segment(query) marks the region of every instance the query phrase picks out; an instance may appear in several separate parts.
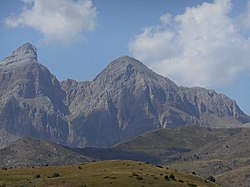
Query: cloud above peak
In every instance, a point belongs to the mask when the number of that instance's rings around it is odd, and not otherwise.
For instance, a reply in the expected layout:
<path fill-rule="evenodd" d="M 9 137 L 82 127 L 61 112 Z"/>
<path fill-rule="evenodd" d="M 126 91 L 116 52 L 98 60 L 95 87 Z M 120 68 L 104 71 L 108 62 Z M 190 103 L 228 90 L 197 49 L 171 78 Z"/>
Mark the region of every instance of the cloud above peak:
<path fill-rule="evenodd" d="M 24 6 L 22 11 L 19 15 L 7 17 L 5 21 L 6 25 L 11 28 L 20 27 L 30 27 L 39 32 L 43 35 L 45 43 L 53 43 L 55 42 L 64 45 L 68 45 L 72 43 L 80 40 L 84 40 L 84 32 L 87 31 L 93 30 L 95 27 L 97 13 L 96 9 L 93 5 L 91 0 L 28 0 L 23 0 Z"/>
<path fill-rule="evenodd" d="M 232 83 L 238 75 L 242 72 L 250 70 L 250 43 L 249 38 L 240 28 L 239 24 L 245 23 L 245 29 L 248 24 L 246 19 L 242 20 L 230 17 L 233 6 L 231 0 L 216 0 L 212 3 L 204 3 L 195 7 L 189 7 L 181 14 L 174 16 L 168 13 L 160 17 L 160 24 L 153 26 L 145 27 L 142 33 L 135 36 L 129 43 L 129 49 L 135 58 L 139 59 L 160 74 L 169 77 L 178 83 L 187 86 L 203 86 L 210 87 L 219 86 Z M 244 14 L 250 15 L 250 11 Z M 240 16 L 243 18 L 247 16 Z"/>

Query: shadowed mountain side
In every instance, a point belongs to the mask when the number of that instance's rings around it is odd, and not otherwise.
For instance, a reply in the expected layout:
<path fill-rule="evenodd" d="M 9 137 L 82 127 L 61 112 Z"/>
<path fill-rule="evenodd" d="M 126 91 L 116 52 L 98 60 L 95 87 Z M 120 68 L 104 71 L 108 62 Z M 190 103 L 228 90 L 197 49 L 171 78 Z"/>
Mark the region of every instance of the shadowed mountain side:
<path fill-rule="evenodd" d="M 79 164 L 85 162 L 95 161 L 100 160 L 116 160 L 114 159 L 123 160 L 137 160 L 154 163 L 158 163 L 161 161 L 156 157 L 140 153 L 136 153 L 124 151 L 113 148 L 85 148 L 81 149 L 71 148 L 57 144 L 28 137 L 24 137 L 16 140 L 9 145 L 2 149 L 0 149 L 0 167 L 4 167 L 27 166 L 43 166 L 47 165 L 52 166 L 58 165 Z"/>
<path fill-rule="evenodd" d="M 23 137 L 13 142 L 6 147 L 0 150 L 0 167 L 4 167 L 25 166 L 35 166 L 56 165 L 60 165 L 73 164 L 85 162 L 90 161 L 89 158 L 79 154 L 68 148 L 61 145 L 56 144 L 27 137 Z"/>
<path fill-rule="evenodd" d="M 146 133 L 120 144 L 113 146 L 119 149 L 125 151 L 144 153 L 148 155 L 154 156 L 160 159 L 162 165 L 175 169 L 188 173 L 195 173 L 200 176 L 207 178 L 209 176 L 214 176 L 220 185 L 227 187 L 242 186 L 249 186 L 250 184 L 249 176 L 250 166 L 250 149 L 249 145 L 250 139 L 250 128 L 212 129 L 193 125 L 172 129 L 161 129 Z"/>
<path fill-rule="evenodd" d="M 156 156 L 163 160 L 168 160 L 177 159 L 181 155 L 204 146 L 209 143 L 214 143 L 220 139 L 220 136 L 227 136 L 227 129 L 213 129 L 195 125 L 188 125 L 183 127 L 171 128 L 159 129 L 149 132 L 143 134 L 131 139 L 127 141 L 113 146 L 118 149 L 131 152 L 138 152 Z"/>

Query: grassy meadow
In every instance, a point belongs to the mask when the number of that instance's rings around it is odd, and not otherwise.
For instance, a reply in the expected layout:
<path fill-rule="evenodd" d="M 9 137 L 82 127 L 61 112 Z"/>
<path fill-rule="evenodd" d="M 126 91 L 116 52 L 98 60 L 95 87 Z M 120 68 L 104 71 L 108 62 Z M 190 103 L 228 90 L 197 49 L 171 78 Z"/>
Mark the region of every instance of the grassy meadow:
<path fill-rule="evenodd" d="M 86 163 L 75 165 L 45 167 L 13 168 L 2 168 L 0 171 L 0 186 L 3 187 L 7 186 L 20 187 L 42 187 L 46 186 L 51 187 L 101 187 L 105 186 L 122 187 L 140 187 L 144 186 L 163 187 L 170 186 L 168 187 L 197 186 L 201 187 L 203 186 L 212 187 L 217 185 L 197 176 L 186 174 L 158 166 L 152 165 L 148 163 L 142 162 L 122 160 L 113 160 L 111 161 L 105 161 Z"/>

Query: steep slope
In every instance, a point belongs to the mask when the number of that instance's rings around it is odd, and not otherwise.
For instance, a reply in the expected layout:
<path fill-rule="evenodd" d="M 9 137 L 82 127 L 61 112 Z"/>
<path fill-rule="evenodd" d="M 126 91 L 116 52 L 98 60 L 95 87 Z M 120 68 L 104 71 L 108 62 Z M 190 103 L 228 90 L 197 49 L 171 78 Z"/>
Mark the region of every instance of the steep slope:
<path fill-rule="evenodd" d="M 91 160 L 85 156 L 78 153 L 72 149 L 62 146 L 61 145 L 35 139 L 28 137 L 24 137 L 16 140 L 6 147 L 0 150 L 0 167 L 4 167 L 27 166 L 35 166 L 56 165 L 75 164 L 85 162 Z"/>
<path fill-rule="evenodd" d="M 249 121 L 250 117 L 243 113 L 238 106 L 235 101 L 222 94 L 218 94 L 213 90 L 208 90 L 203 88 L 197 87 L 189 88 L 179 87 L 179 94 L 183 103 L 180 109 L 185 111 L 189 114 L 196 117 L 202 121 L 202 124 L 208 125 L 211 127 L 219 127 L 223 128 L 234 127 L 240 127 L 243 125 L 240 123 L 245 123 Z"/>
<path fill-rule="evenodd" d="M 170 80 L 155 73 L 137 60 L 126 56 L 117 59 L 112 62 L 92 81 L 79 82 L 72 80 L 67 80 L 60 83 L 55 76 L 50 73 L 49 70 L 38 62 L 36 48 L 32 45 L 27 43 L 20 47 L 0 63 L 0 134 L 3 135 L 0 139 L 0 146 L 2 147 L 8 144 L 19 136 L 30 136 L 74 147 L 108 147 L 148 131 L 160 128 L 182 126 L 188 124 L 193 124 L 214 127 L 229 127 L 242 124 L 250 121 L 250 118 L 242 112 L 234 101 L 227 97 L 211 90 L 207 90 L 203 88 L 189 88 L 179 87 Z"/>
<path fill-rule="evenodd" d="M 60 84 L 47 68 L 38 63 L 36 49 L 33 45 L 26 43 L 12 53 L 12 55 L 4 59 L 0 64 L 0 131 L 5 137 L 1 137 L 1 141 L 5 138 L 6 142 L 11 135 L 20 136 L 32 136 L 43 139 L 49 139 L 58 143 L 66 144 L 68 133 L 68 127 L 65 115 L 68 114 L 68 108 L 63 104 L 64 93 L 60 88 Z"/>
<path fill-rule="evenodd" d="M 189 88 L 179 87 L 170 80 L 155 73 L 149 69 L 139 61 L 130 57 L 124 56 L 110 63 L 93 81 L 80 83 L 70 80 L 62 83 L 62 88 L 67 94 L 67 99 L 66 101 L 69 105 L 70 115 L 69 120 L 73 139 L 70 139 L 70 143 L 75 146 L 79 146 L 79 140 L 82 136 L 86 137 L 81 146 L 89 145 L 94 146 L 107 147 L 130 138 L 151 130 L 159 128 L 182 126 L 188 124 L 193 124 L 214 127 L 232 127 L 249 121 L 249 117 L 242 112 L 237 105 L 236 102 L 221 94 L 217 94 L 215 91 L 202 88 Z"/>
<path fill-rule="evenodd" d="M 71 126 L 74 131 L 74 137 L 84 135 L 86 138 L 86 143 L 91 146 L 96 145 L 106 147 L 125 139 L 135 136 L 146 131 L 161 127 L 157 117 L 158 110 L 162 110 L 158 106 L 165 98 L 175 94 L 176 90 L 178 87 L 171 81 L 154 73 L 141 63 L 138 61 L 129 57 L 123 57 L 114 61 L 95 78 L 92 82 L 79 84 L 75 89 L 71 90 L 70 93 L 77 93 L 69 99 L 70 119 Z M 93 133 L 97 135 L 94 138 Z M 67 84 L 63 81 L 63 85 Z M 68 93 L 70 91 L 64 90 Z M 74 140 L 72 142 L 74 145 Z"/>

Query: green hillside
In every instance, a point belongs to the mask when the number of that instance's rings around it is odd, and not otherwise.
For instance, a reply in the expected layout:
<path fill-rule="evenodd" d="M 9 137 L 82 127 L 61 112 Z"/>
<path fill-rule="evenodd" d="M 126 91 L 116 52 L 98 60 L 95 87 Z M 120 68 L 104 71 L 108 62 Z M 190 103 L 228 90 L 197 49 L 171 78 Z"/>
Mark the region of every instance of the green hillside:
<path fill-rule="evenodd" d="M 214 142 L 218 139 L 217 135 L 221 131 L 216 132 L 207 128 L 191 125 L 187 126 L 178 128 L 172 128 L 160 129 L 146 133 L 135 138 L 131 139 L 126 142 L 116 145 L 113 147 L 123 150 L 133 152 L 141 152 L 152 155 L 156 155 L 158 156 L 162 155 L 164 159 L 173 156 L 178 153 L 188 152 L 203 146 L 210 142 Z"/>
<path fill-rule="evenodd" d="M 29 187 L 33 186 L 42 187 L 44 186 L 49 187 L 79 187 L 83 186 L 92 187 L 103 187 L 107 186 L 122 187 L 144 187 L 148 186 L 155 187 L 167 187 L 165 186 L 174 187 L 189 186 L 210 187 L 217 186 L 216 184 L 205 180 L 199 177 L 182 173 L 158 166 L 153 165 L 143 162 L 120 160 L 114 161 L 105 161 L 88 163 L 84 164 L 63 166 L 46 167 L 24 168 L 2 169 L 0 172 L 0 186 L 18 186 Z"/>
<path fill-rule="evenodd" d="M 204 127 L 194 126 L 188 126 L 172 129 L 161 129 L 146 133 L 116 146 L 116 148 L 126 151 L 138 152 L 147 154 L 157 157 L 162 165 L 187 173 L 195 172 L 196 174 L 205 178 L 210 176 L 214 176 L 218 184 L 222 185 L 224 187 L 245 186 L 249 186 L 250 182 L 250 177 L 249 173 L 250 169 L 250 157 L 249 159 L 250 151 L 250 128 L 213 129 L 209 129 Z"/>

